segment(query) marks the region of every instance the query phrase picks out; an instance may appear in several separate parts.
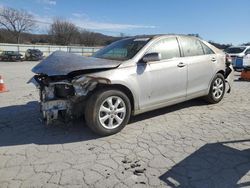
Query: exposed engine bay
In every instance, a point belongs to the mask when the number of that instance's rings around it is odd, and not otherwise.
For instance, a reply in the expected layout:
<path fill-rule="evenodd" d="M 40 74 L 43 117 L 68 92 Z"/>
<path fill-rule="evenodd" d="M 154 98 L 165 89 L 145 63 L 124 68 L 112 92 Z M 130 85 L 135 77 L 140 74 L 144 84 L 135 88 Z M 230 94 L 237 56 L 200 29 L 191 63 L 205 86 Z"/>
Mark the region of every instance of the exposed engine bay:
<path fill-rule="evenodd" d="M 110 80 L 103 78 L 99 78 L 88 76 L 84 76 L 82 75 L 71 78 L 65 76 L 49 77 L 45 75 L 36 75 L 29 81 L 36 85 L 40 92 L 40 99 L 41 109 L 43 117 L 47 124 L 51 124 L 54 120 L 58 119 L 62 119 L 66 121 L 76 117 L 82 116 L 83 112 L 84 103 L 89 92 L 93 91 L 96 88 L 97 84 L 110 84 Z"/>

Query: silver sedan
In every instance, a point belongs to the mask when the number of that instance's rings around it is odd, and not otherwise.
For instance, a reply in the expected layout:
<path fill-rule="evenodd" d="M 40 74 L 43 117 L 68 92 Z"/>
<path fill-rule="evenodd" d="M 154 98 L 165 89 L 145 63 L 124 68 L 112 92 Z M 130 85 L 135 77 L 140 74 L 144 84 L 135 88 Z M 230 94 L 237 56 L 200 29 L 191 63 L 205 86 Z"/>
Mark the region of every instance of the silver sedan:
<path fill-rule="evenodd" d="M 226 87 L 226 78 L 232 75 L 230 60 L 227 55 L 210 44 L 198 38 L 181 35 L 160 35 L 156 36 L 127 38 L 113 43 L 99 51 L 91 57 L 84 57 L 64 52 L 55 52 L 32 69 L 36 74 L 32 80 L 40 90 L 41 102 L 41 107 L 44 118 L 49 124 L 61 117 L 65 120 L 80 117 L 84 114 L 87 125 L 95 132 L 101 135 L 110 135 L 119 132 L 129 122 L 130 116 L 164 107 L 202 96 L 210 103 L 217 103 L 221 101 L 224 95 Z"/>

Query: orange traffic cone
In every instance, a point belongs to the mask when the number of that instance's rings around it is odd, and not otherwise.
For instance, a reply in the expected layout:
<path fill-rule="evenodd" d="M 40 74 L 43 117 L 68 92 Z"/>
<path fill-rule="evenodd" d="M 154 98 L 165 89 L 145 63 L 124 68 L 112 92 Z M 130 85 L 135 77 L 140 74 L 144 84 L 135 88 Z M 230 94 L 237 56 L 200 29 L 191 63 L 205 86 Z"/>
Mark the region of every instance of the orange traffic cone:
<path fill-rule="evenodd" d="M 5 85 L 1 75 L 0 76 L 0 93 L 5 92 L 7 92 L 8 91 Z"/>
<path fill-rule="evenodd" d="M 243 70 L 241 73 L 241 77 L 240 78 L 241 80 L 250 81 L 250 70 Z"/>

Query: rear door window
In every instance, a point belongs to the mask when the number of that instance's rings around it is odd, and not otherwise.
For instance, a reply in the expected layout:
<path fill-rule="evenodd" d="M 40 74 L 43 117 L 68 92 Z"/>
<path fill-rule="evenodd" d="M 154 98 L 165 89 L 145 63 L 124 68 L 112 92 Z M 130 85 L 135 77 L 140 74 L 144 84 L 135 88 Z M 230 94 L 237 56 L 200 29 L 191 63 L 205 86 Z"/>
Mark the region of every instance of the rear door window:
<path fill-rule="evenodd" d="M 180 40 L 183 51 L 184 56 L 186 57 L 197 56 L 204 55 L 203 47 L 202 46 L 200 41 L 194 38 L 186 37 L 181 37 Z"/>

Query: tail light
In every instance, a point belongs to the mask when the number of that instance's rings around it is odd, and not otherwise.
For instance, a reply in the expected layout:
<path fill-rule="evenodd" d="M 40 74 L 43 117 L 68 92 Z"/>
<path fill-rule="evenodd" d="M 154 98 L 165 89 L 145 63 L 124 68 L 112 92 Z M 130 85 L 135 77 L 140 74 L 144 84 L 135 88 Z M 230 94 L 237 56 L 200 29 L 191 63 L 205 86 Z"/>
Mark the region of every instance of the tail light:
<path fill-rule="evenodd" d="M 232 63 L 232 57 L 228 54 L 226 54 L 226 60 L 225 65 L 226 63 L 225 75 L 225 79 L 227 79 L 227 78 L 230 74 L 232 71 L 231 67 L 230 66 Z M 229 88 L 228 92 L 229 94 L 230 90 Z M 229 86 L 230 87 L 230 83 Z"/>
<path fill-rule="evenodd" d="M 232 65 L 232 57 L 228 54 L 226 54 L 226 62 L 225 62 L 228 67 L 231 63 Z"/>

